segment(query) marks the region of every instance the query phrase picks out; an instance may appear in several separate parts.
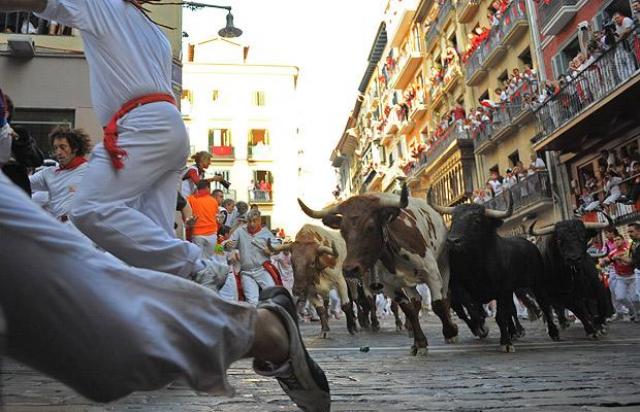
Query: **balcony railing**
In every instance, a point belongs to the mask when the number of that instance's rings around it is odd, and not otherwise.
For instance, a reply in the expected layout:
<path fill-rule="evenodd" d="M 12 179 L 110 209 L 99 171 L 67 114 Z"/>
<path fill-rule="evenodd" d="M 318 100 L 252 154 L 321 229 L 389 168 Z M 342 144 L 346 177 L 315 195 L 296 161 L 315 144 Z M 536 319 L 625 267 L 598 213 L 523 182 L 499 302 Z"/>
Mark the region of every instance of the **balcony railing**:
<path fill-rule="evenodd" d="M 210 146 L 210 153 L 214 156 L 213 158 L 214 162 L 217 159 L 234 159 L 235 155 L 234 146 Z"/>
<path fill-rule="evenodd" d="M 426 44 L 429 46 L 435 40 L 437 35 L 440 31 L 445 19 L 452 10 L 453 6 L 452 1 L 446 1 L 441 5 L 437 16 L 433 22 L 429 30 L 426 35 Z"/>
<path fill-rule="evenodd" d="M 254 190 L 249 190 L 248 194 L 249 202 L 252 203 L 259 203 L 268 204 L 273 203 L 273 195 L 272 191 L 260 190 L 256 189 Z"/>
<path fill-rule="evenodd" d="M 554 35 L 556 34 L 565 27 L 566 23 L 574 17 L 577 11 L 574 6 L 576 6 L 579 0 L 551 0 L 550 2 L 542 1 L 538 3 L 538 14 L 540 22 L 540 26 L 545 34 Z M 556 24 L 549 25 L 554 19 Z"/>
<path fill-rule="evenodd" d="M 525 10 L 526 11 L 525 0 L 515 0 L 510 4 L 500 22 L 497 26 L 492 27 L 491 31 L 486 41 L 478 47 L 466 62 L 466 73 L 469 86 L 474 84 L 482 72 L 487 70 L 494 60 L 505 52 L 508 41 L 513 38 L 514 29 L 528 22 Z"/>
<path fill-rule="evenodd" d="M 548 172 L 537 172 L 528 176 L 523 180 L 508 188 L 511 193 L 513 201 L 514 214 L 520 210 L 542 201 L 552 201 L 552 195 L 551 186 Z M 508 202 L 506 197 L 508 192 L 505 190 L 499 195 L 484 203 L 484 207 L 499 210 L 506 210 Z"/>
<path fill-rule="evenodd" d="M 468 23 L 471 19 L 475 13 L 481 1 L 482 0 L 459 0 L 458 3 L 458 18 L 460 23 Z"/>
<path fill-rule="evenodd" d="M 573 76 L 570 81 L 563 85 L 558 92 L 546 100 L 537 110 L 539 133 L 533 140 L 534 145 L 540 143 L 557 130 L 587 110 L 607 98 L 622 85 L 631 79 L 636 78 L 640 72 L 640 53 L 624 40 L 618 42 L 582 71 Z M 634 37 L 640 33 L 640 29 L 636 26 L 635 31 L 628 36 L 630 43 Z"/>
<path fill-rule="evenodd" d="M 251 160 L 272 160 L 272 147 L 269 145 L 263 145 L 260 144 L 256 145 L 248 145 L 248 158 Z"/>
<path fill-rule="evenodd" d="M 412 177 L 418 174 L 423 169 L 432 164 L 440 158 L 453 141 L 460 139 L 469 139 L 469 137 L 465 130 L 460 126 L 462 124 L 454 123 L 445 131 L 443 135 L 438 138 L 428 149 L 421 153 L 419 158 L 414 163 L 408 172 L 407 176 Z"/>
<path fill-rule="evenodd" d="M 0 13 L 0 33 L 13 33 L 22 34 L 45 35 L 65 35 L 69 36 L 73 34 L 72 28 L 60 25 L 38 17 L 34 13 L 26 12 L 11 12 L 7 13 Z"/>

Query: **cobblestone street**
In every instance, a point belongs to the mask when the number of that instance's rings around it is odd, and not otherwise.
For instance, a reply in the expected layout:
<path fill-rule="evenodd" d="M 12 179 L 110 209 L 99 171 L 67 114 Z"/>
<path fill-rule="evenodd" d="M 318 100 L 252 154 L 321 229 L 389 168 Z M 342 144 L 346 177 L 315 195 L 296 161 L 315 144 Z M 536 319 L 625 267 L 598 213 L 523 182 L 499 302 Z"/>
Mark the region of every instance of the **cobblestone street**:
<path fill-rule="evenodd" d="M 410 342 L 406 335 L 393 332 L 391 319 L 385 319 L 382 332 L 377 334 L 365 333 L 352 337 L 347 334 L 343 321 L 333 321 L 332 335 L 326 340 L 318 338 L 319 324 L 304 324 L 304 333 L 314 356 L 327 372 L 332 387 L 333 411 L 508 411 L 517 409 L 524 411 L 600 411 L 604 410 L 637 411 L 640 405 L 640 325 L 624 322 L 611 324 L 608 336 L 596 342 L 585 339 L 581 325 L 577 324 L 564 332 L 562 343 L 547 339 L 542 322 L 526 323 L 527 336 L 519 341 L 514 354 L 498 353 L 498 327 L 491 321 L 491 333 L 487 342 L 481 342 L 471 336 L 466 328 L 461 327 L 461 340 L 457 345 L 445 345 L 433 317 L 429 315 L 426 327 L 431 346 L 428 357 L 416 358 L 408 355 Z M 4 407 L 6 412 L 152 411 L 194 412 L 215 411 L 296 411 L 274 381 L 253 374 L 249 362 L 245 361 L 235 364 L 228 373 L 238 392 L 235 398 L 217 397 L 194 393 L 184 385 L 177 383 L 162 391 L 138 394 L 109 405 L 92 404 L 61 385 L 12 361 L 5 360 L 2 373 Z M 370 352 L 360 352 L 360 346 L 370 346 Z"/>

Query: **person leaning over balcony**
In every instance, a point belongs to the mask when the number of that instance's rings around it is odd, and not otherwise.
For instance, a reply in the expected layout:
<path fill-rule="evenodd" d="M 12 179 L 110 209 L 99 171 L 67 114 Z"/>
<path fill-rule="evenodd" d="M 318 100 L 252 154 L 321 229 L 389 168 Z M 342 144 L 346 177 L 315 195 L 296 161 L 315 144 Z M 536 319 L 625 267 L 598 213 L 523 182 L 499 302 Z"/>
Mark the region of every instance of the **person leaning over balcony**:
<path fill-rule="evenodd" d="M 620 188 L 620 184 L 623 180 L 613 169 L 609 169 L 606 173 L 604 183 L 604 189 L 607 196 L 603 202 L 603 205 L 609 209 L 609 213 L 612 213 L 615 204 L 622 194 Z"/>
<path fill-rule="evenodd" d="M 531 163 L 530 163 L 528 171 L 528 175 L 530 175 L 534 174 L 538 172 L 546 171 L 546 166 L 542 158 L 539 157 L 536 153 L 532 153 L 530 156 Z"/>
<path fill-rule="evenodd" d="M 620 77 L 619 81 L 623 81 L 630 77 L 636 69 L 636 65 L 630 40 L 629 38 L 635 27 L 632 19 L 619 12 L 615 12 L 613 15 L 613 21 L 615 25 L 616 32 L 615 32 L 617 44 L 615 46 L 614 59 L 617 72 Z"/>

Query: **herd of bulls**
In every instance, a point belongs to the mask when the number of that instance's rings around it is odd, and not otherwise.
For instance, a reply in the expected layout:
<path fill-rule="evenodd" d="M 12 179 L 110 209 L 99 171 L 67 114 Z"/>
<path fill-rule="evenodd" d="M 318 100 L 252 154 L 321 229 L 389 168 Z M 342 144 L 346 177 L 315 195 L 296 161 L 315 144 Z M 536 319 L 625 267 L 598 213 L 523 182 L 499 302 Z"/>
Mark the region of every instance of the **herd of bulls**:
<path fill-rule="evenodd" d="M 543 314 L 550 338 L 558 340 L 560 335 L 553 316 L 554 309 L 562 322 L 565 308 L 573 312 L 583 325 L 588 336 L 594 339 L 606 332 L 605 321 L 613 312 L 606 288 L 599 279 L 595 261 L 587 252 L 587 242 L 608 224 L 584 223 L 579 220 L 562 221 L 538 232 L 533 222 L 529 233 L 538 237 L 537 246 L 522 237 L 502 237 L 496 232 L 502 222 L 512 214 L 512 201 L 505 211 L 492 210 L 476 204 L 462 204 L 449 208 L 430 203 L 430 193 L 426 200 L 410 197 L 405 186 L 400 195 L 382 194 L 367 194 L 352 197 L 336 205 L 317 211 L 299 201 L 301 207 L 308 216 L 321 220 L 330 230 L 314 225 L 305 225 L 298 233 L 294 241 L 280 246 L 270 246 L 275 251 L 286 249 L 290 251 L 294 275 L 294 293 L 302 301 L 308 299 L 320 315 L 323 333 L 329 332 L 324 301 L 333 287 L 338 290 L 350 334 L 358 331 L 353 302 L 358 308 L 357 318 L 359 325 L 379 330 L 374 297 L 379 291 L 392 298 L 397 329 L 403 328 L 398 313 L 398 306 L 405 313 L 406 326 L 413 338 L 412 355 L 426 355 L 428 343 L 419 323 L 420 297 L 416 290 L 417 283 L 426 283 L 431 293 L 433 311 L 442 321 L 442 332 L 447 343 L 456 342 L 458 329 L 451 316 L 451 309 L 466 323 L 473 334 L 481 338 L 488 335 L 483 305 L 495 299 L 497 303 L 496 321 L 499 327 L 501 349 L 506 352 L 514 352 L 513 340 L 525 333 L 518 320 L 513 299 L 514 292 L 533 314 Z M 451 215 L 450 230 L 445 224 L 443 215 Z"/>

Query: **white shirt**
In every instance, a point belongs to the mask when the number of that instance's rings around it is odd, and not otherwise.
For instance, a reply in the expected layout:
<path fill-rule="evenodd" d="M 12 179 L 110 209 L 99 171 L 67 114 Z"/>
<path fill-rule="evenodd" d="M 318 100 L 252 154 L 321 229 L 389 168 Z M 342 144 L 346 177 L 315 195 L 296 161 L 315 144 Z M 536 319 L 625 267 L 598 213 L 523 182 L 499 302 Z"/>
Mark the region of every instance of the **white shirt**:
<path fill-rule="evenodd" d="M 621 25 L 616 25 L 616 33 L 621 37 L 622 33 L 633 28 L 634 24 L 632 19 L 628 17 L 624 17 Z"/>
<path fill-rule="evenodd" d="M 528 172 L 529 175 L 535 174 L 537 172 L 546 169 L 546 166 L 544 162 L 541 158 L 537 157 L 535 161 L 530 164 Z"/>
<path fill-rule="evenodd" d="M 0 166 L 1 166 L 8 162 L 12 155 L 12 139 L 11 134 L 12 130 L 8 123 L 5 123 L 4 126 L 0 127 Z"/>
<path fill-rule="evenodd" d="M 83 39 L 85 52 L 90 71 L 92 102 L 98 118 L 102 125 L 106 125 L 123 104 L 135 98 L 153 93 L 161 93 L 172 94 L 171 82 L 172 58 L 171 46 L 161 30 L 133 5 L 122 0 L 47 0 L 47 7 L 39 16 L 80 30 Z"/>
<path fill-rule="evenodd" d="M 47 209 L 54 217 L 58 218 L 69 214 L 75 193 L 80 182 L 84 176 L 89 163 L 84 163 L 79 166 L 70 170 L 65 170 L 54 167 L 49 167 L 42 170 L 29 177 L 33 192 L 43 191 L 49 193 L 49 201 L 47 205 Z"/>
<path fill-rule="evenodd" d="M 615 176 L 615 177 L 610 178 L 607 182 L 605 186 L 605 191 L 614 196 L 619 196 L 621 195 L 621 191 L 619 185 L 622 181 L 623 179 L 619 177 Z"/>
<path fill-rule="evenodd" d="M 503 190 L 502 185 L 498 179 L 493 179 L 488 182 L 491 184 L 494 194 L 494 196 L 497 196 L 502 193 Z"/>

